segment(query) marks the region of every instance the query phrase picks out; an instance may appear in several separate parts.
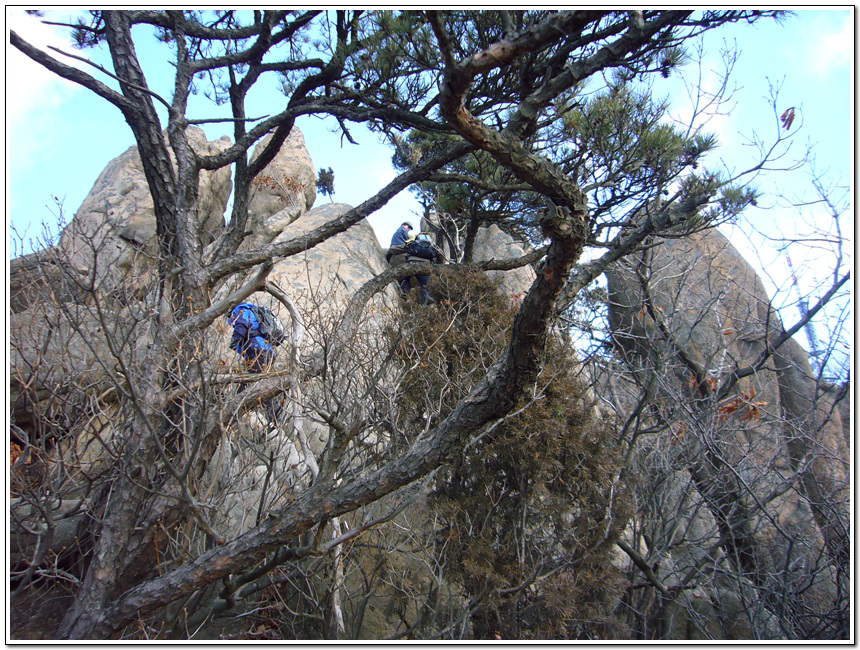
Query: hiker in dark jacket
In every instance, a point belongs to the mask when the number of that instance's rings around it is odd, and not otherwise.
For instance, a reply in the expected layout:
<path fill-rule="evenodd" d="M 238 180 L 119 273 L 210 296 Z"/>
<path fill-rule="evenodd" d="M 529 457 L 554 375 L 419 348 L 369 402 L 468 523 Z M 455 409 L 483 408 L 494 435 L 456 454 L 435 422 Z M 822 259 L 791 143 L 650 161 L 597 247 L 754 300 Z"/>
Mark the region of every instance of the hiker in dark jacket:
<path fill-rule="evenodd" d="M 395 232 L 391 241 L 391 245 L 386 254 L 386 259 L 392 267 L 405 263 L 408 252 L 408 246 L 414 239 L 416 235 L 409 235 L 412 228 L 410 222 L 404 222 Z"/>
<path fill-rule="evenodd" d="M 394 242 L 398 235 L 407 224 L 403 224 L 392 239 L 392 246 L 387 257 L 391 266 L 397 266 L 404 263 L 415 262 L 422 262 L 441 263 L 444 257 L 440 250 L 433 244 L 429 234 L 422 233 L 413 238 L 407 238 L 403 245 L 394 246 Z M 420 288 L 419 303 L 424 304 L 432 304 L 434 301 L 427 288 L 430 276 L 426 274 L 417 274 L 413 276 L 404 277 L 398 280 L 402 292 L 407 295 L 411 290 L 411 278 L 415 278 Z"/>
<path fill-rule="evenodd" d="M 276 353 L 273 347 L 264 337 L 257 334 L 260 324 L 249 303 L 243 303 L 235 306 L 227 321 L 233 326 L 230 347 L 245 358 L 246 366 L 250 372 L 261 373 L 270 370 L 276 357 Z M 277 423 L 280 407 L 272 398 L 262 403 L 268 417 L 273 424 Z M 236 392 L 242 392 L 247 385 L 243 381 Z"/>
<path fill-rule="evenodd" d="M 412 224 L 407 221 L 402 223 L 400 227 L 395 232 L 392 238 L 390 247 L 395 248 L 405 246 L 409 238 L 410 233 L 413 229 Z"/>

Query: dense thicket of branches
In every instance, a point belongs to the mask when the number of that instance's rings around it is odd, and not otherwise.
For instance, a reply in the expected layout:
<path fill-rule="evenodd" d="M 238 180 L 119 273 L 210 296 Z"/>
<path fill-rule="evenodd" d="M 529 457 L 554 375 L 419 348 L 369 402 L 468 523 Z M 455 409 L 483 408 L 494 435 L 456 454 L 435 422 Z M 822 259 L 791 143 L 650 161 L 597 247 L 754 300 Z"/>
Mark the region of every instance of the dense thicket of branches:
<path fill-rule="evenodd" d="M 51 574 L 70 583 L 70 604 L 56 633 L 61 638 L 108 638 L 145 619 L 164 634 L 189 635 L 196 625 L 266 587 L 263 576 L 279 575 L 273 587 L 289 609 L 307 614 L 314 635 L 343 635 L 342 611 L 363 612 L 379 577 L 363 561 L 350 565 L 342 546 L 373 526 L 402 515 L 407 492 L 432 475 L 440 494 L 518 489 L 518 499 L 490 511 L 472 546 L 441 554 L 469 596 L 477 635 L 584 636 L 600 632 L 562 602 L 568 597 L 608 602 L 616 591 L 608 576 L 605 595 L 592 595 L 581 580 L 611 575 L 603 556 L 621 532 L 613 510 L 625 504 L 608 472 L 620 462 L 614 450 L 601 448 L 601 426 L 585 424 L 576 384 L 551 343 L 550 326 L 610 264 L 664 237 L 680 237 L 733 217 L 756 197 L 755 191 L 704 166 L 715 140 L 699 130 L 695 115 L 684 128 L 665 124 L 665 107 L 649 93 L 649 79 L 671 75 L 697 34 L 729 24 L 754 22 L 770 12 L 736 11 L 246 11 L 92 11 L 90 20 L 70 27 L 78 47 L 107 47 L 113 68 L 92 74 L 67 64 L 68 54 L 42 52 L 11 31 L 11 44 L 48 69 L 91 90 L 121 111 L 134 135 L 154 203 L 158 254 L 145 281 L 125 290 L 78 269 L 50 251 L 19 263 L 63 279 L 44 283 L 46 305 L 57 304 L 46 336 L 83 338 L 103 365 L 107 383 L 89 387 L 68 376 L 50 413 L 38 408 L 49 383 L 38 363 L 17 365 L 12 390 L 21 407 L 12 420 L 19 440 L 46 455 L 81 421 L 107 435 L 110 464 L 71 489 L 62 467 L 32 495 L 78 499 L 63 519 L 82 514 L 79 554 Z M 329 322 L 306 323 L 287 295 L 265 281 L 273 265 L 351 228 L 409 186 L 420 188 L 457 260 L 470 262 L 478 226 L 492 222 L 535 245 L 536 253 L 519 261 L 483 263 L 480 269 L 536 263 L 536 280 L 488 348 L 479 346 L 466 364 L 417 387 L 436 406 L 403 423 L 380 411 L 386 391 L 406 380 L 395 354 L 362 335 L 363 308 L 404 270 L 390 269 L 357 291 L 346 311 Z M 248 248 L 249 202 L 256 179 L 282 146 L 300 115 L 332 117 L 349 140 L 351 123 L 363 123 L 390 139 L 401 174 L 362 204 L 306 234 Z M 209 525 L 211 471 L 223 460 L 221 441 L 262 400 L 279 394 L 328 430 L 328 443 L 319 457 L 304 453 L 300 478 L 259 504 L 251 527 L 236 537 L 224 538 Z M 222 378 L 211 360 L 218 319 L 254 292 L 267 289 L 291 311 L 296 338 L 304 325 L 316 327 L 318 354 L 276 376 L 262 376 L 241 394 L 225 389 L 249 377 Z M 220 116 L 188 116 L 189 95 L 203 88 L 230 113 L 233 144 L 215 153 L 199 153 L 190 142 L 188 127 Z M 201 229 L 200 174 L 230 167 L 234 185 L 232 208 L 214 241 Z M 173 97 L 155 95 L 136 54 L 135 39 L 145 25 L 174 49 Z M 20 591 L 45 572 L 45 552 L 58 528 L 50 507 L 34 497 L 22 522 L 41 544 L 17 576 Z M 559 533 L 513 559 L 511 547 L 542 526 L 554 526 L 556 500 L 585 518 L 613 520 L 605 533 Z M 244 104 L 262 78 L 278 75 L 285 99 L 269 117 L 251 119 Z M 523 445 L 533 429 L 550 451 L 532 467 L 516 454 L 505 459 L 501 449 Z M 364 604 L 340 602 L 351 583 L 350 566 L 364 577 Z M 467 499 L 445 511 L 453 531 L 479 506 Z M 469 628 L 435 616 L 432 634 L 458 635 Z M 330 592 L 321 595 L 311 570 L 329 562 Z M 32 319 L 33 344 L 49 349 L 38 319 Z M 277 474 L 275 456 L 261 452 L 268 481 Z M 532 400 L 539 402 L 534 412 L 503 419 Z M 451 340 L 445 363 L 466 352 Z M 176 551 L 170 563 L 159 564 L 165 543 Z M 268 133 L 272 136 L 255 158 L 249 152 Z M 452 329 L 468 313 L 452 313 L 446 322 Z M 324 601 L 324 621 L 307 613 Z M 577 266 L 589 246 L 601 254 Z M 549 612 L 552 630 L 533 628 Z M 97 237 L 90 237 L 93 259 L 102 254 Z M 517 507 L 528 515 L 511 528 Z M 721 531 L 731 533 L 733 522 L 720 520 Z M 431 589 L 426 603 L 438 602 L 438 589 Z M 533 595 L 535 580 L 548 591 Z"/>

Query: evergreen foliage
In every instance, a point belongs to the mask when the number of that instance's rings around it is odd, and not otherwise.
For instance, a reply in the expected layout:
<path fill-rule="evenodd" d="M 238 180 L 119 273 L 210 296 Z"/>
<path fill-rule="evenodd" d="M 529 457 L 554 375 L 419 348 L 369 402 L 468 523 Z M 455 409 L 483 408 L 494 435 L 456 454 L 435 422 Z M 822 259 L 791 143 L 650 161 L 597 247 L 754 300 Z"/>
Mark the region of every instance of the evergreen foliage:
<path fill-rule="evenodd" d="M 317 187 L 317 192 L 325 196 L 329 196 L 333 201 L 334 187 L 334 172 L 330 166 L 328 169 L 320 168 L 318 172 Z"/>
<path fill-rule="evenodd" d="M 570 348 L 555 340 L 547 350 L 544 370 L 508 418 L 478 434 L 461 457 L 441 470 L 432 500 L 439 521 L 435 534 L 436 564 L 447 568 L 447 577 L 460 583 L 473 602 L 472 629 L 475 639 L 609 638 L 620 631 L 610 615 L 621 592 L 622 577 L 611 561 L 611 551 L 631 511 L 627 488 L 618 482 L 621 461 L 614 448 L 610 426 L 594 415 L 590 398 L 577 376 L 578 368 Z M 431 308 L 409 303 L 409 344 L 400 346 L 400 360 L 410 370 L 404 375 L 401 415 L 396 427 L 409 431 L 413 438 L 422 434 L 423 416 L 436 404 L 444 406 L 438 417 L 468 393 L 474 382 L 503 350 L 506 332 L 512 325 L 517 306 L 482 273 L 445 270 L 430 283 L 439 302 Z"/>

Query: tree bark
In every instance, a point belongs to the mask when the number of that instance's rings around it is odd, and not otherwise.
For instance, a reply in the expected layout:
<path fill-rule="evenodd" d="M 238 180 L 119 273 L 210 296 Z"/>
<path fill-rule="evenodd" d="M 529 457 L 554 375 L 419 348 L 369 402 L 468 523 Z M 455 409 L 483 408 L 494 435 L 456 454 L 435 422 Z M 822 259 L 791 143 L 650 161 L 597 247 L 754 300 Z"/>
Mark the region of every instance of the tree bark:
<path fill-rule="evenodd" d="M 108 605 L 87 612 L 78 625 L 64 628 L 66 638 L 106 638 L 136 618 L 222 578 L 247 569 L 300 534 L 322 521 L 353 511 L 421 478 L 461 451 L 468 437 L 486 424 L 508 413 L 524 388 L 534 381 L 540 369 L 541 355 L 545 347 L 557 297 L 571 268 L 583 250 L 584 241 L 571 223 L 572 219 L 560 211 L 542 223 L 552 240 L 543 272 L 539 274 L 526 297 L 515 320 L 507 351 L 472 391 L 436 429 L 432 435 L 421 439 L 402 456 L 374 472 L 325 493 L 312 489 L 291 504 L 273 513 L 258 526 L 239 537 L 206 553 L 164 575 L 135 586 Z"/>
<path fill-rule="evenodd" d="M 116 73 L 120 79 L 122 92 L 134 108 L 123 110 L 123 114 L 133 133 L 139 149 L 145 175 L 154 202 L 159 246 L 163 256 L 169 256 L 174 253 L 176 230 L 174 203 L 177 182 L 157 114 L 142 71 L 138 62 L 131 34 L 131 22 L 129 16 L 120 11 L 105 11 L 106 36 Z"/>

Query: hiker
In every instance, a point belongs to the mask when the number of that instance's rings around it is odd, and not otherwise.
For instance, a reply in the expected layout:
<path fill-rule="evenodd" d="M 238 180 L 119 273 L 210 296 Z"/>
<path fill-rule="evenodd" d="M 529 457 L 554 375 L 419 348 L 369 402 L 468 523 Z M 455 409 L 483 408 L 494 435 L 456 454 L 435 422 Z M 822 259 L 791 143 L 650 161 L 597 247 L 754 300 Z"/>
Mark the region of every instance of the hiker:
<path fill-rule="evenodd" d="M 392 237 L 392 244 L 386 257 L 392 267 L 411 262 L 423 262 L 440 263 L 444 258 L 443 254 L 432 242 L 430 235 L 426 233 L 421 233 L 416 236 L 410 236 L 411 224 L 405 221 Z M 407 294 L 411 291 L 411 281 L 413 276 L 416 280 L 420 288 L 419 304 L 431 304 L 435 302 L 427 288 L 430 276 L 426 274 L 418 274 L 398 279 L 402 293 Z"/>
<path fill-rule="evenodd" d="M 245 365 L 251 373 L 262 373 L 270 370 L 277 355 L 273 347 L 267 339 L 260 331 L 265 332 L 256 313 L 259 308 L 249 303 L 241 303 L 235 307 L 228 318 L 229 323 L 234 327 L 229 347 L 245 358 Z M 263 402 L 263 407 L 272 425 L 276 426 L 281 409 L 273 398 Z M 236 392 L 242 392 L 247 385 L 243 381 Z"/>
<path fill-rule="evenodd" d="M 405 246 L 410 238 L 410 233 L 413 229 L 411 222 L 405 220 L 395 232 L 392 238 L 390 248 L 392 249 Z"/>
<path fill-rule="evenodd" d="M 386 259 L 392 267 L 398 266 L 405 263 L 408 253 L 407 249 L 409 244 L 414 240 L 415 235 L 409 235 L 413 229 L 412 224 L 408 221 L 401 224 L 392 237 L 391 245 L 386 254 Z"/>

